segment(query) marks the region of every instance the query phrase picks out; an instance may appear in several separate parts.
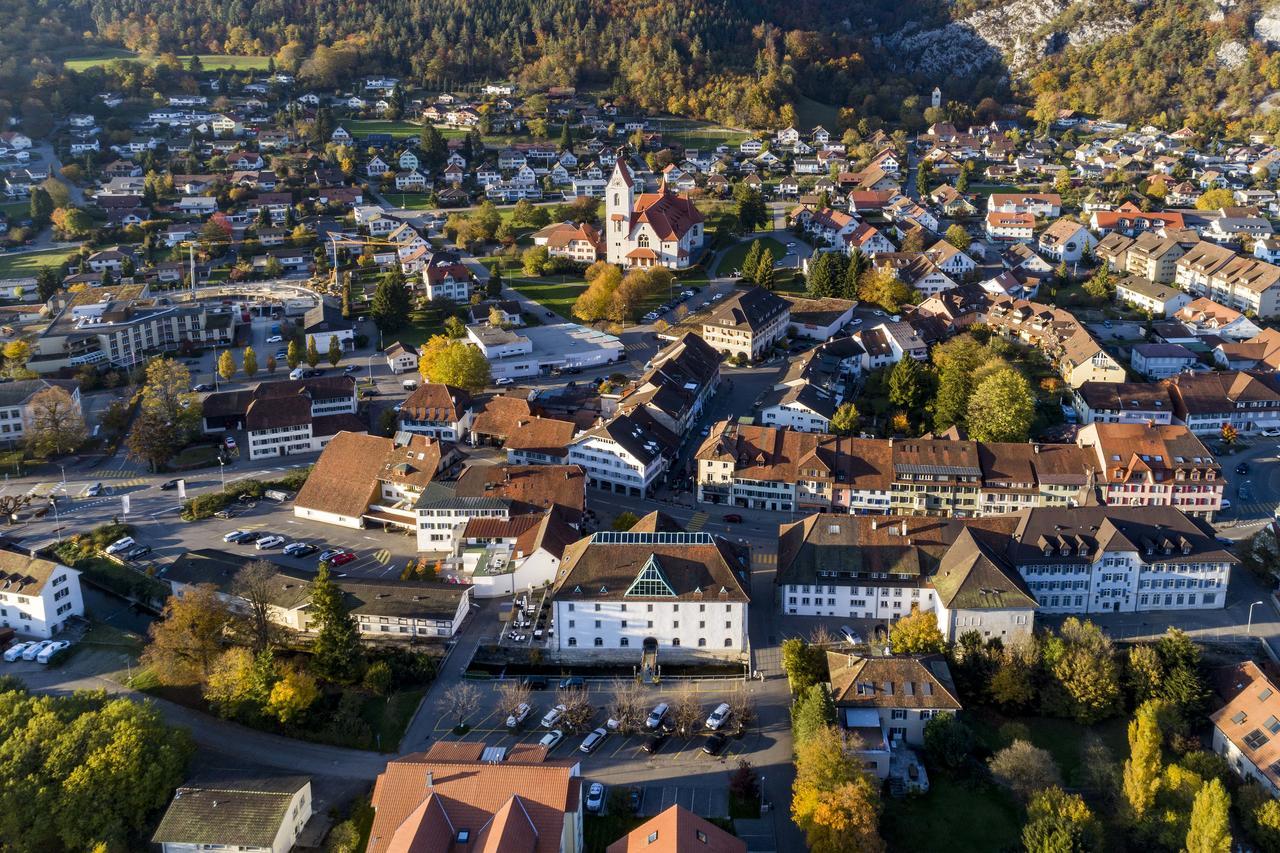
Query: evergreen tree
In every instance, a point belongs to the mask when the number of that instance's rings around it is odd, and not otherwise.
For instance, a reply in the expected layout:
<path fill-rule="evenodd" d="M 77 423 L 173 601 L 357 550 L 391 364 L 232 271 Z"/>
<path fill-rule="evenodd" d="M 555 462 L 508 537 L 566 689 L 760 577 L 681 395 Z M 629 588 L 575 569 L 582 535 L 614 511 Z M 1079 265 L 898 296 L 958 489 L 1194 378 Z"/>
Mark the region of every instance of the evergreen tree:
<path fill-rule="evenodd" d="M 572 149 L 572 139 L 568 121 L 566 120 L 562 125 L 559 144 L 561 149 L 565 151 Z"/>
<path fill-rule="evenodd" d="M 409 320 L 410 304 L 409 295 L 404 283 L 403 275 L 396 269 L 380 277 L 371 302 L 370 316 L 382 332 L 394 332 L 404 327 Z"/>
<path fill-rule="evenodd" d="M 336 367 L 341 360 L 343 352 L 337 335 L 332 335 L 329 340 L 329 344 L 328 348 L 327 357 L 331 365 Z"/>
<path fill-rule="evenodd" d="M 755 274 L 758 267 L 761 255 L 761 244 L 759 240 L 754 240 L 751 244 L 742 265 L 741 276 L 744 280 L 755 281 Z"/>
<path fill-rule="evenodd" d="M 442 168 L 449 155 L 447 142 L 437 129 L 428 121 L 423 126 L 419 136 L 419 143 L 423 156 L 423 163 L 430 171 L 437 171 Z"/>
<path fill-rule="evenodd" d="M 844 271 L 843 282 L 841 289 L 841 296 L 846 299 L 854 300 L 858 298 L 859 280 L 870 266 L 870 260 L 861 250 L 855 249 L 849 257 L 849 261 Z"/>
<path fill-rule="evenodd" d="M 926 386 L 927 377 L 925 369 L 917 359 L 905 355 L 892 369 L 889 376 L 889 398 L 892 403 L 902 408 L 909 413 L 914 413 L 921 408 L 928 390 Z"/>
<path fill-rule="evenodd" d="M 317 632 L 312 648 L 312 668 L 320 677 L 337 682 L 352 682 L 359 673 L 361 652 L 356 623 L 347 610 L 343 598 L 343 594 L 331 577 L 328 564 L 322 561 L 311 589 L 311 608 Z"/>
<path fill-rule="evenodd" d="M 765 248 L 762 253 L 754 277 L 755 283 L 767 290 L 773 290 L 775 283 L 774 256 L 771 249 Z"/>
<path fill-rule="evenodd" d="M 835 253 L 824 252 L 811 260 L 806 286 L 807 295 L 814 298 L 823 298 L 832 296 L 834 292 L 834 264 L 830 261 L 835 257 Z"/>
<path fill-rule="evenodd" d="M 42 187 L 36 187 L 31 192 L 29 204 L 29 214 L 36 228 L 42 228 L 48 224 L 55 207 L 50 194 Z"/>

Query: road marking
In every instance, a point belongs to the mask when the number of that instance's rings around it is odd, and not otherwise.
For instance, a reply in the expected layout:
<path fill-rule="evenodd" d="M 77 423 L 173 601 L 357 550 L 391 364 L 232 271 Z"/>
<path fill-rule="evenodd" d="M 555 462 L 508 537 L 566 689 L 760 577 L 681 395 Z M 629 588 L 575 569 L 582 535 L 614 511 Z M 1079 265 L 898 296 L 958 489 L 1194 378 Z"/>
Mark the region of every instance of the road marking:
<path fill-rule="evenodd" d="M 758 553 L 753 555 L 753 562 L 760 565 L 775 565 L 777 561 L 777 553 Z"/>
<path fill-rule="evenodd" d="M 381 564 L 389 564 L 391 557 L 391 553 L 389 549 L 381 549 L 374 554 L 374 559 Z"/>
<path fill-rule="evenodd" d="M 699 532 L 709 519 L 709 514 L 703 511 L 698 511 L 694 513 L 686 527 L 687 532 Z"/>

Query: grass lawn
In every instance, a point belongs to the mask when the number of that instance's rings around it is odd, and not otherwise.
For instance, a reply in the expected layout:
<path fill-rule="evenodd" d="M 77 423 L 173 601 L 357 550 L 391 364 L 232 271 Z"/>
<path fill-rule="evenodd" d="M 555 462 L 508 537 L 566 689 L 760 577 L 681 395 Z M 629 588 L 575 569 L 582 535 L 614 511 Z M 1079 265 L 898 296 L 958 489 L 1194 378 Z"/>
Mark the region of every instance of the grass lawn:
<path fill-rule="evenodd" d="M 417 210 L 423 210 L 432 209 L 429 199 L 429 194 L 408 192 L 404 193 L 391 191 L 382 193 L 384 197 L 393 204 L 406 209 Z"/>
<path fill-rule="evenodd" d="M 217 450 L 213 445 L 203 444 L 189 447 L 182 449 L 168 462 L 175 470 L 216 465 L 218 456 Z"/>
<path fill-rule="evenodd" d="M 737 269 L 741 269 L 743 263 L 750 249 L 753 240 L 744 240 L 729 248 L 721 257 L 717 270 L 717 275 L 726 275 Z M 786 252 L 785 244 L 771 237 L 759 238 L 762 250 L 771 249 L 776 260 L 781 258 Z"/>
<path fill-rule="evenodd" d="M 610 844 L 621 838 L 644 822 L 644 818 L 628 814 L 608 814 L 604 815 L 586 814 L 583 819 L 584 839 L 584 848 L 587 853 L 603 853 Z"/>
<path fill-rule="evenodd" d="M 579 295 L 587 289 L 586 281 L 568 276 L 556 276 L 540 278 L 509 278 L 505 281 L 516 290 L 564 318 L 573 322 L 572 308 Z"/>
<path fill-rule="evenodd" d="M 0 256 L 0 280 L 33 277 L 41 268 L 60 265 L 73 254 L 73 249 L 51 249 L 42 251 L 6 254 Z"/>
<path fill-rule="evenodd" d="M 422 128 L 420 124 L 413 123 L 403 120 L 398 121 L 371 119 L 350 119 L 337 122 L 352 134 L 358 136 L 370 133 L 388 133 L 395 137 L 401 137 L 418 136 Z"/>
<path fill-rule="evenodd" d="M 153 64 L 158 61 L 158 57 L 116 48 L 104 48 L 89 55 L 65 60 L 64 65 L 67 69 L 82 72 L 90 68 L 103 65 L 115 59 L 131 60 L 148 64 Z M 201 64 L 207 70 L 267 70 L 269 60 L 268 56 L 237 56 L 218 54 L 199 54 Z M 177 57 L 185 66 L 190 60 L 189 54 Z"/>
<path fill-rule="evenodd" d="M 1121 759 L 1128 755 L 1127 732 L 1127 719 L 1119 717 L 1104 721 L 1092 727 L 1080 725 L 1072 720 L 1042 717 L 1005 718 L 996 713 L 983 710 L 967 718 L 982 746 L 993 752 L 1007 745 L 1006 738 L 1002 737 L 999 728 L 1009 722 L 1023 728 L 1019 736 L 1028 736 L 1033 744 L 1050 752 L 1068 786 L 1077 784 L 1081 766 L 1081 749 L 1085 734 L 1095 733 L 1111 751 L 1114 758 Z"/>
<path fill-rule="evenodd" d="M 995 193 L 1000 193 L 1019 192 L 1022 188 L 1015 185 L 1003 184 L 994 184 L 970 183 L 968 187 L 967 193 L 985 197 Z"/>
<path fill-rule="evenodd" d="M 1018 846 L 1022 820 L 1020 810 L 1007 793 L 993 786 L 976 783 L 971 780 L 958 780 L 936 773 L 930 773 L 930 792 L 901 799 L 885 798 L 880 830 L 890 850 L 929 850 L 938 848 L 938 839 L 945 838 L 949 853 L 985 852 L 1010 849 Z"/>
<path fill-rule="evenodd" d="M 29 215 L 30 209 L 30 205 L 29 201 L 17 201 L 13 202 L 0 203 L 0 213 L 2 213 L 11 219 L 24 219 Z"/>
<path fill-rule="evenodd" d="M 413 714 L 426 691 L 425 687 L 394 693 L 386 698 L 372 696 L 367 698 L 362 709 L 362 715 L 374 733 L 379 750 L 389 752 L 396 751 Z"/>

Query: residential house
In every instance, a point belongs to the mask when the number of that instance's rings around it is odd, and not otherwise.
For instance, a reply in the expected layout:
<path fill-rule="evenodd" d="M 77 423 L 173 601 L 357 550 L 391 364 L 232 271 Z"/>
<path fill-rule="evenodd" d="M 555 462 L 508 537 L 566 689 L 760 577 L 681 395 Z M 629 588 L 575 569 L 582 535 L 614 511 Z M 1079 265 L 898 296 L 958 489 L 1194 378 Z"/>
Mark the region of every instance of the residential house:
<path fill-rule="evenodd" d="M 1075 263 L 1082 259 L 1098 242 L 1086 227 L 1075 221 L 1063 218 L 1056 221 L 1047 227 L 1039 236 L 1037 244 L 1041 253 L 1054 261 L 1066 263 Z"/>
<path fill-rule="evenodd" d="M 747 853 L 747 843 L 678 804 L 674 804 L 645 821 L 626 835 L 610 844 L 604 853 Z"/>
<path fill-rule="evenodd" d="M 1073 407 L 1081 424 L 1100 423 L 1131 423 L 1155 425 L 1169 425 L 1173 420 L 1173 406 L 1168 389 L 1163 384 L 1089 381 L 1084 383 L 1073 391 Z"/>
<path fill-rule="evenodd" d="M 1178 424 L 1154 425 L 1129 422 L 1125 423 L 1094 423 L 1084 426 L 1077 435 L 1077 445 L 1093 451 L 1097 483 L 1103 504 L 1123 506 L 1172 506 L 1190 515 L 1208 520 L 1221 509 L 1224 485 L 1221 467 L 1200 440 L 1185 426 Z"/>
<path fill-rule="evenodd" d="M 403 402 L 397 416 L 398 430 L 423 435 L 445 442 L 461 442 L 469 433 L 474 414 L 471 395 L 465 390 L 439 383 L 428 382 L 421 385 Z"/>
<path fill-rule="evenodd" d="M 1131 367 L 1140 375 L 1152 380 L 1164 379 L 1190 369 L 1199 363 L 1199 357 L 1181 344 L 1161 343 L 1134 344 L 1131 351 Z"/>
<path fill-rule="evenodd" d="M 717 306 L 702 324 L 701 333 L 704 341 L 723 354 L 753 360 L 757 360 L 778 341 L 784 337 L 790 323 L 790 303 L 760 286 L 734 292 Z"/>
<path fill-rule="evenodd" d="M 85 607 L 79 580 L 81 572 L 56 562 L 14 550 L 0 549 L 0 627 L 14 630 L 19 636 L 38 639 L 48 639 L 61 633 L 71 620 L 85 617 Z"/>
<path fill-rule="evenodd" d="M 1154 317 L 1166 318 L 1174 315 L 1193 301 L 1193 297 L 1169 283 L 1158 283 L 1138 275 L 1130 275 L 1117 282 L 1115 300 L 1140 310 L 1148 312 Z"/>
<path fill-rule="evenodd" d="M 1273 798 L 1280 797 L 1280 718 L 1280 694 L 1275 683 L 1258 664 L 1250 659 L 1217 670 L 1212 676 L 1221 704 L 1209 717 L 1213 724 L 1211 747 L 1213 752 L 1222 757 L 1235 775 L 1243 781 L 1256 783 Z"/>
<path fill-rule="evenodd" d="M 202 410 L 203 431 L 207 434 L 242 428 L 247 432 L 248 459 L 253 460 L 320 451 L 341 431 L 364 432 L 368 426 L 356 415 L 358 400 L 355 379 L 349 375 L 306 379 L 262 382 L 249 389 L 219 392 L 206 397 Z"/>
<path fill-rule="evenodd" d="M 411 371 L 418 371 L 419 355 L 417 350 L 413 346 L 404 344 L 397 341 L 388 346 L 385 351 L 385 355 L 389 368 L 393 374 L 399 374 Z"/>
<path fill-rule="evenodd" d="M 1280 377 L 1268 372 L 1238 371 L 1180 374 L 1165 381 L 1173 402 L 1175 416 L 1197 435 L 1220 435 L 1224 426 L 1229 425 L 1240 435 L 1255 435 L 1264 430 L 1280 428 Z"/>
<path fill-rule="evenodd" d="M 165 853 L 187 853 L 194 850 L 230 849 L 250 853 L 290 853 L 315 809 L 309 776 L 267 776 L 222 772 L 188 780 L 178 787 L 151 839 Z"/>

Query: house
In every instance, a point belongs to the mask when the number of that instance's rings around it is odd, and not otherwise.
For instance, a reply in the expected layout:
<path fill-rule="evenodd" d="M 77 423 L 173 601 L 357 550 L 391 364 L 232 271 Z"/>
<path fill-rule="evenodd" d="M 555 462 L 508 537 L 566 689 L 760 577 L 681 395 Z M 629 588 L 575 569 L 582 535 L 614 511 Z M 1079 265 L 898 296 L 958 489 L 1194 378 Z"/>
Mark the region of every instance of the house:
<path fill-rule="evenodd" d="M 764 394 L 756 408 L 758 421 L 765 426 L 790 429 L 803 432 L 826 433 L 830 432 L 830 422 L 838 406 L 830 393 L 806 384 L 798 384 L 776 388 Z"/>
<path fill-rule="evenodd" d="M 510 515 L 537 514 L 554 509 L 558 517 L 566 524 L 575 528 L 580 527 L 584 518 L 586 499 L 586 479 L 584 470 L 575 465 L 517 465 L 508 463 L 467 465 L 456 480 L 455 493 L 458 498 L 488 498 L 510 501 Z"/>
<path fill-rule="evenodd" d="M 79 382 L 64 380 L 31 379 L 27 380 L 16 380 L 0 384 L 0 445 L 11 447 L 24 440 L 36 421 L 38 414 L 33 402 L 37 395 L 49 388 L 56 386 L 66 391 L 70 401 L 69 410 L 61 414 L 83 418 Z"/>
<path fill-rule="evenodd" d="M 1182 345 L 1167 343 L 1134 344 L 1131 353 L 1131 367 L 1140 375 L 1152 380 L 1164 379 L 1190 369 L 1199 363 L 1199 357 Z"/>
<path fill-rule="evenodd" d="M 428 255 L 422 271 L 424 293 L 428 300 L 445 299 L 461 304 L 467 303 L 475 285 L 475 279 L 470 269 L 456 253 L 443 251 L 437 251 Z"/>
<path fill-rule="evenodd" d="M 629 414 L 642 409 L 665 429 L 681 437 L 687 437 L 718 387 L 720 379 L 720 354 L 694 333 L 685 333 L 682 337 L 666 346 L 652 357 L 644 374 L 620 393 L 616 406 L 618 412 Z"/>
<path fill-rule="evenodd" d="M 411 371 L 418 371 L 419 356 L 416 348 L 396 341 L 389 345 L 384 352 L 389 368 L 393 374 L 399 374 Z"/>
<path fill-rule="evenodd" d="M 332 339 L 336 339 L 343 351 L 351 350 L 354 346 L 354 327 L 351 322 L 343 318 L 339 307 L 330 305 L 322 296 L 316 305 L 305 313 L 302 325 L 307 345 L 314 344 L 319 353 L 327 353 Z"/>
<path fill-rule="evenodd" d="M 1099 242 L 1084 226 L 1075 221 L 1063 218 L 1056 221 L 1050 225 L 1040 234 L 1037 244 L 1042 253 L 1055 261 L 1069 263 L 1078 262 Z"/>
<path fill-rule="evenodd" d="M 836 336 L 840 329 L 852 320 L 857 301 L 832 297 L 813 299 L 795 296 L 786 298 L 790 305 L 789 313 L 792 333 L 797 336 L 822 341 L 830 340 Z"/>
<path fill-rule="evenodd" d="M 223 772 L 190 779 L 178 787 L 151 839 L 165 853 L 187 853 L 194 850 L 228 849 L 253 853 L 290 853 L 315 810 L 310 778 L 306 776 L 265 776 Z"/>
<path fill-rule="evenodd" d="M 747 853 L 747 843 L 678 804 L 674 804 L 643 823 L 607 847 L 605 853 Z"/>
<path fill-rule="evenodd" d="M 474 414 L 471 396 L 466 390 L 438 383 L 423 383 L 402 403 L 397 417 L 399 430 L 424 435 L 445 442 L 461 442 L 469 433 Z"/>
<path fill-rule="evenodd" d="M 1196 337 L 1214 337 L 1231 341 L 1240 341 L 1254 338 L 1262 332 L 1261 328 L 1241 312 L 1204 297 L 1194 299 L 1176 312 L 1174 318 L 1187 326 Z"/>
<path fill-rule="evenodd" d="M 1280 426 L 1280 379 L 1273 373 L 1254 371 L 1179 374 L 1165 381 L 1173 402 L 1175 416 L 1196 435 L 1220 435 L 1224 426 L 1229 425 L 1241 435 L 1252 435 Z"/>
<path fill-rule="evenodd" d="M 1223 758 L 1231 769 L 1242 781 L 1258 783 L 1272 798 L 1280 797 L 1280 741 L 1275 737 L 1280 730 L 1280 694 L 1274 682 L 1255 661 L 1247 660 L 1215 671 L 1212 679 L 1222 705 L 1208 717 L 1213 722 L 1212 751 Z"/>
<path fill-rule="evenodd" d="M 790 303 L 774 294 L 757 286 L 734 292 L 720 303 L 702 325 L 701 332 L 704 341 L 724 355 L 757 360 L 775 343 L 784 337 L 790 324 Z"/>
<path fill-rule="evenodd" d="M 557 257 L 565 257 L 578 263 L 589 264 L 593 263 L 606 253 L 606 246 L 597 229 L 593 225 L 586 223 L 576 224 L 569 222 L 563 222 L 549 225 L 531 234 L 535 246 L 547 246 L 549 255 Z"/>
<path fill-rule="evenodd" d="M 674 269 L 684 269 L 695 263 L 700 255 L 704 239 L 702 214 L 687 196 L 671 192 L 664 181 L 656 193 L 638 192 L 635 176 L 623 157 L 618 156 L 606 190 L 605 231 L 607 261 L 626 267 L 643 267 L 662 266 Z"/>
<path fill-rule="evenodd" d="M 987 213 L 985 220 L 985 230 L 988 237 L 993 240 L 1006 241 L 1031 242 L 1034 238 L 1035 216 L 1029 212 L 1006 212 L 998 210 L 992 210 Z"/>
<path fill-rule="evenodd" d="M 1170 284 L 1161 284 L 1137 275 L 1130 275 L 1117 282 L 1115 297 L 1117 302 L 1127 304 L 1139 310 L 1148 312 L 1154 317 L 1166 318 L 1176 314 L 1194 299 L 1188 294 Z"/>
<path fill-rule="evenodd" d="M 652 655 L 652 661 L 706 658 L 739 659 L 746 651 L 748 594 L 738 574 L 749 563 L 746 549 L 707 532 L 686 533 L 667 516 L 652 511 L 627 532 L 599 531 L 567 547 L 551 596 L 556 629 L 554 640 L 556 651 L 564 661 L 581 658 L 639 661 Z"/>
<path fill-rule="evenodd" d="M 1154 425 L 1129 422 L 1125 423 L 1094 423 L 1083 426 L 1077 435 L 1077 446 L 1093 452 L 1097 486 L 1103 503 L 1109 505 L 1154 507 L 1165 506 L 1175 507 L 1188 515 L 1209 520 L 1221 509 L 1224 486 L 1221 467 L 1200 440 L 1186 426 L 1179 424 Z"/>
<path fill-rule="evenodd" d="M 0 549 L 0 628 L 12 629 L 20 636 L 46 640 L 62 632 L 70 620 L 84 616 L 85 608 L 79 580 L 80 572 L 56 562 L 13 550 Z"/>
<path fill-rule="evenodd" d="M 589 484 L 593 487 L 636 497 L 648 496 L 652 493 L 660 476 L 665 473 L 680 443 L 680 436 L 667 429 L 646 409 L 634 408 L 628 413 L 624 413 L 577 435 L 568 444 L 567 463 L 580 465 L 587 474 Z"/>
<path fill-rule="evenodd" d="M 526 853 L 583 853 L 583 781 L 577 760 L 548 760 L 545 747 L 518 745 L 504 752 L 500 760 L 494 760 L 483 743 L 436 743 L 426 752 L 412 753 L 389 761 L 375 783 L 372 799 L 374 817 L 366 850 L 370 853 L 419 850 L 446 853 L 517 850 Z"/>
<path fill-rule="evenodd" d="M 826 651 L 826 666 L 837 722 L 846 750 L 862 763 L 863 767 L 882 781 L 894 776 L 909 784 L 910 767 L 920 774 L 922 767 L 912 753 L 912 748 L 923 749 L 925 726 L 936 716 L 953 715 L 961 709 L 957 690 L 945 660 L 941 655 L 868 657 L 857 654 Z"/>
<path fill-rule="evenodd" d="M 320 451 L 341 431 L 364 432 L 368 426 L 356 416 L 358 398 L 354 377 L 340 375 L 308 379 L 262 382 L 250 389 L 219 392 L 210 395 L 205 399 L 202 412 L 203 432 L 219 434 L 228 429 L 243 428 L 247 433 L 248 458 L 253 460 Z"/>
<path fill-rule="evenodd" d="M 1173 407 L 1168 390 L 1163 384 L 1139 383 L 1091 382 L 1084 383 L 1073 391 L 1073 406 L 1081 424 L 1100 423 L 1132 423 L 1156 425 L 1166 425 L 1172 423 Z"/>
<path fill-rule="evenodd" d="M 1030 213 L 1035 218 L 1056 218 L 1061 216 L 1062 197 L 1055 193 L 993 193 L 988 198 L 987 211 L 1005 213 Z"/>

